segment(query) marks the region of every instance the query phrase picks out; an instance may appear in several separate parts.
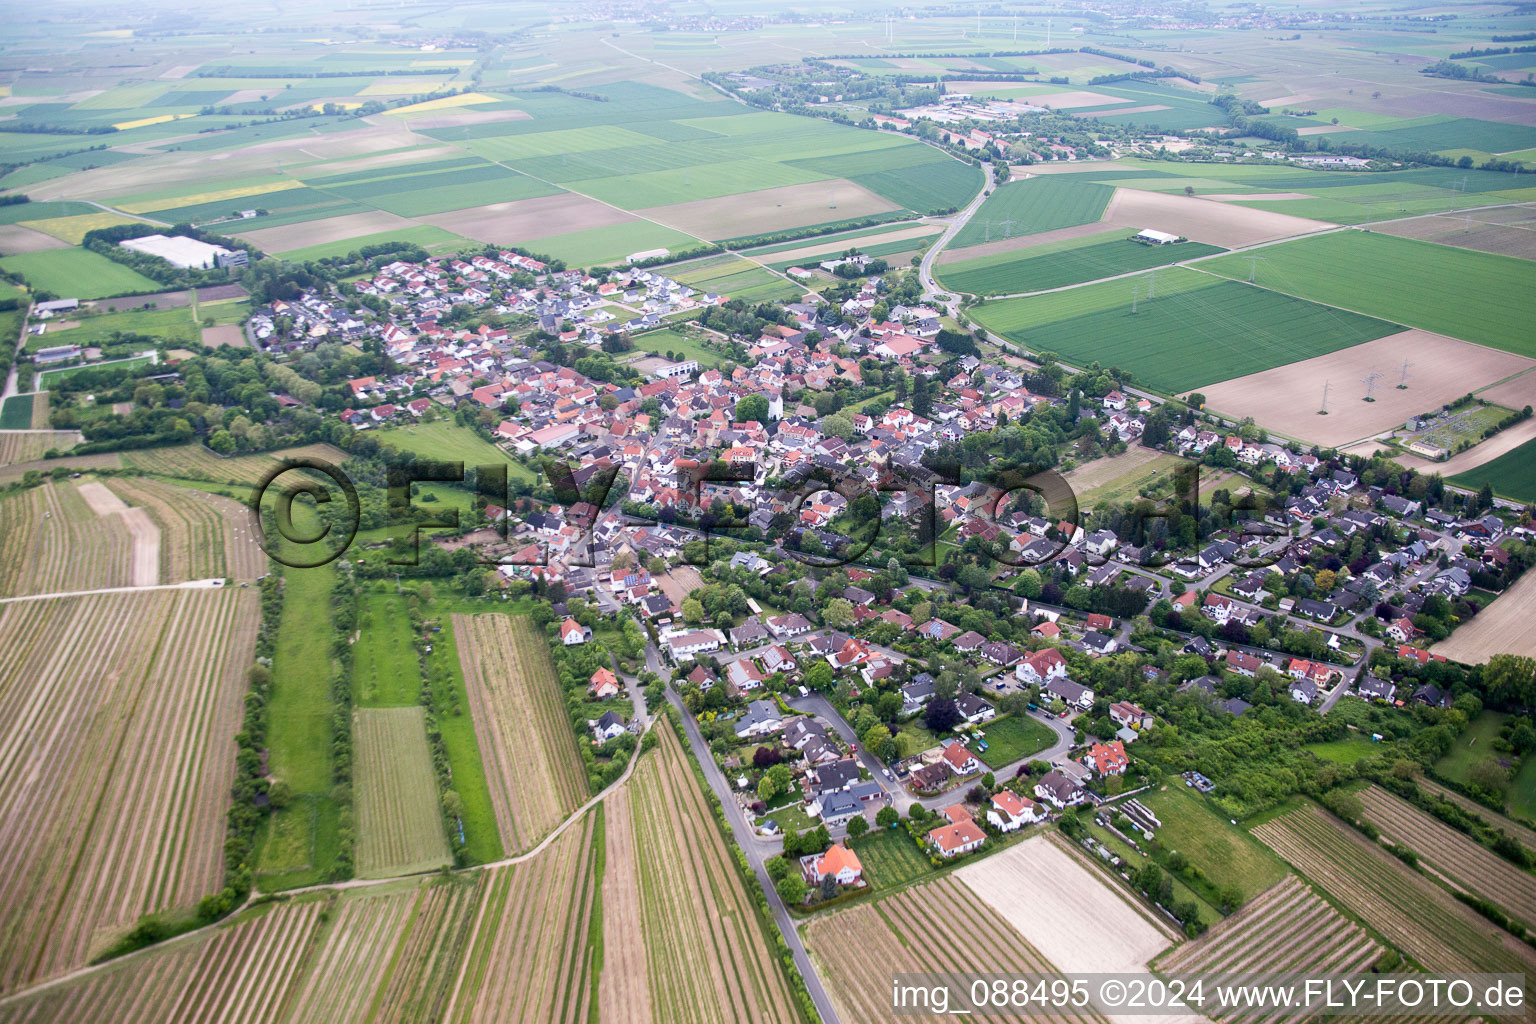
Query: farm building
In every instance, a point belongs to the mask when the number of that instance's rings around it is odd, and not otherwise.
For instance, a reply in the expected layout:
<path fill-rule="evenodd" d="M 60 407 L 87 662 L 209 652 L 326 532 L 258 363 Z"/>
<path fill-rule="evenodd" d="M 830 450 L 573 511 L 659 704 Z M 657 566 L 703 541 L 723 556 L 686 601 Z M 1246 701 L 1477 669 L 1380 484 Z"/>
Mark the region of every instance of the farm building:
<path fill-rule="evenodd" d="M 153 234 L 136 238 L 126 239 L 119 243 L 124 248 L 161 258 L 177 267 L 207 269 L 218 267 L 243 266 L 248 262 L 248 254 L 183 236 L 168 236 L 160 234 Z"/>
<path fill-rule="evenodd" d="M 669 250 L 666 248 L 658 248 L 629 254 L 626 258 L 626 262 L 631 264 L 662 257 L 669 255 Z"/>
<path fill-rule="evenodd" d="M 1144 229 L 1134 236 L 1134 240 L 1155 245 L 1172 244 L 1179 241 L 1179 236 L 1152 229 Z"/>

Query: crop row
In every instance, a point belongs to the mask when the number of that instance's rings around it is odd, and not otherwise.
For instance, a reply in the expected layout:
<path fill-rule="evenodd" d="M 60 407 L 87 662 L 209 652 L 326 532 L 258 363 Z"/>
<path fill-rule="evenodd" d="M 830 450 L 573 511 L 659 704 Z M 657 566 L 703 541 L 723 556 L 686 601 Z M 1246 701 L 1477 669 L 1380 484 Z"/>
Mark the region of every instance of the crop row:
<path fill-rule="evenodd" d="M 1387 939 L 1429 970 L 1527 972 L 1536 964 L 1536 953 L 1511 937 L 1495 933 L 1489 924 L 1422 877 L 1318 809 L 1309 807 L 1293 811 L 1255 828 L 1254 834 Z"/>
<path fill-rule="evenodd" d="M 145 507 L 160 529 L 161 581 L 166 583 L 215 578 L 254 579 L 266 572 L 266 561 L 249 511 L 237 502 L 222 496 L 169 485 L 148 478 L 118 477 L 111 480 L 108 487 L 131 505 Z"/>
<path fill-rule="evenodd" d="M 477 735 L 486 765 L 488 781 L 505 849 L 515 851 L 530 848 L 588 796 L 586 780 L 548 652 L 547 643 L 527 619 L 497 614 L 454 615 L 452 620 Z"/>
<path fill-rule="evenodd" d="M 1536 878 L 1490 851 L 1464 834 L 1453 829 L 1382 789 L 1372 786 L 1361 795 L 1366 818 L 1392 841 L 1406 846 L 1474 892 L 1514 913 L 1523 921 L 1536 918 Z"/>

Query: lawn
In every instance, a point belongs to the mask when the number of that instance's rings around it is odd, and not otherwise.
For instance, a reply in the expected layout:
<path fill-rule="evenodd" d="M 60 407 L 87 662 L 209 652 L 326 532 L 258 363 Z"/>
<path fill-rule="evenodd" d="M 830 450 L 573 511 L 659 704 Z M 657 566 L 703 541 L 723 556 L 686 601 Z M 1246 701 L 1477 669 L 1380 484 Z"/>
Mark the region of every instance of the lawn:
<path fill-rule="evenodd" d="M 1364 736 L 1355 735 L 1343 740 L 1306 744 L 1304 748 L 1324 760 L 1340 764 L 1351 765 L 1363 758 L 1382 751 L 1381 746 Z"/>
<path fill-rule="evenodd" d="M 1088 832 L 1126 862 L 1126 867 L 1133 872 L 1152 862 L 1150 858 L 1133 849 L 1107 830 L 1095 823 L 1088 825 Z M 1172 903 L 1192 901 L 1198 906 L 1200 920 L 1211 926 L 1222 919 L 1220 912 L 1179 878 L 1169 875 L 1172 882 Z M 1109 870 L 1108 864 L 1104 869 Z"/>
<path fill-rule="evenodd" d="M 509 478 L 519 478 L 532 483 L 536 477 L 533 471 L 514 461 L 500 448 L 476 434 L 471 428 L 460 426 L 448 418 L 434 421 L 384 429 L 376 435 L 381 442 L 430 460 L 463 463 L 467 472 L 473 467 L 483 465 L 507 467 Z"/>
<path fill-rule="evenodd" d="M 395 582 L 387 581 L 387 592 L 370 592 L 361 597 L 357 639 L 353 647 L 354 665 L 354 698 L 357 706 L 368 708 L 410 707 L 419 704 L 422 683 L 418 656 L 412 642 L 411 624 L 405 608 L 405 597 L 395 592 Z"/>
<path fill-rule="evenodd" d="M 500 859 L 504 854 L 476 734 L 465 682 L 453 632 L 445 623 L 452 611 L 480 612 L 485 610 L 484 604 L 471 604 L 461 607 L 440 591 L 429 613 L 445 625 L 440 632 L 432 634 L 431 664 L 445 666 L 453 687 L 453 706 L 458 712 L 439 717 L 437 722 L 449 760 L 454 789 L 461 797 L 466 859 L 472 863 L 487 863 Z"/>
<path fill-rule="evenodd" d="M 1283 879 L 1288 872 L 1286 865 L 1244 829 L 1230 824 L 1204 800 L 1175 780 L 1162 790 L 1138 797 L 1163 823 L 1156 833 L 1158 843 L 1167 851 L 1179 851 L 1200 869 L 1216 888 L 1233 885 L 1242 890 L 1245 901 Z"/>
<path fill-rule="evenodd" d="M 1137 384 L 1173 394 L 1331 352 L 1400 331 L 1396 324 L 1327 307 L 1185 268 L 1172 269 L 1035 296 L 1009 299 L 972 307 L 973 320 L 1034 352 L 1053 351 L 1070 364 L 1084 367 L 1094 362 L 1131 371 Z"/>
<path fill-rule="evenodd" d="M 643 358 L 646 353 L 657 352 L 665 356 L 669 351 L 679 358 L 696 360 L 704 367 L 718 366 L 727 361 L 726 357 L 718 351 L 707 347 L 698 339 L 687 336 L 675 330 L 665 328 L 634 335 L 635 349 Z"/>
<path fill-rule="evenodd" d="M 1463 785 L 1468 784 L 1471 767 L 1484 757 L 1495 753 L 1491 741 L 1499 736 L 1506 716 L 1496 712 L 1483 711 L 1456 740 L 1452 750 L 1435 764 L 1434 768 L 1439 775 Z"/>
<path fill-rule="evenodd" d="M 1100 279 L 1223 252 L 1221 248 L 1194 242 L 1163 246 L 1144 245 L 1130 240 L 1129 232 L 1117 231 L 992 255 L 939 266 L 937 271 L 942 284 L 949 289 L 983 295 L 1037 291 Z"/>
<path fill-rule="evenodd" d="M 1043 176 L 1007 183 L 997 187 L 951 242 L 952 247 L 959 248 L 1099 221 L 1115 189 L 1110 185 L 1084 180 L 1074 175 Z"/>
<path fill-rule="evenodd" d="M 1514 778 L 1506 796 L 1510 813 L 1528 823 L 1536 822 L 1536 757 L 1528 754 Z"/>
<path fill-rule="evenodd" d="M 1536 336 L 1529 327 L 1529 296 L 1536 293 L 1536 262 L 1365 231 L 1347 230 L 1267 247 L 1255 277 L 1258 286 L 1376 316 L 1389 316 L 1394 321 L 1529 356 L 1536 356 Z M 1201 269 L 1246 281 L 1250 271 L 1249 260 L 1236 256 L 1206 261 Z"/>
<path fill-rule="evenodd" d="M 1525 503 L 1536 502 L 1536 440 L 1528 441 L 1482 465 L 1450 478 L 1450 483 L 1477 491 L 1486 483 L 1499 495 Z"/>
<path fill-rule="evenodd" d="M 1056 738 L 1055 732 L 1037 720 L 1027 717 L 1005 716 L 986 723 L 983 727 L 988 750 L 978 752 L 978 757 L 990 768 L 996 769 L 1050 747 Z"/>
<path fill-rule="evenodd" d="M 147 293 L 161 290 L 161 285 L 129 268 L 87 249 L 71 248 L 19 254 L 0 258 L 0 268 L 21 275 L 32 289 L 70 298 L 95 299 L 130 293 Z"/>
<path fill-rule="evenodd" d="M 857 854 L 864 869 L 865 877 L 874 889 L 889 890 L 921 877 L 933 870 L 932 866 L 907 833 L 902 829 L 878 828 L 850 843 L 850 848 Z"/>
<path fill-rule="evenodd" d="M 55 324 L 44 335 L 28 337 L 26 347 L 29 352 L 48 346 L 74 344 L 84 347 L 101 345 L 108 342 L 114 333 L 141 334 L 156 339 L 157 347 L 174 347 L 180 345 L 200 345 L 201 330 L 190 305 L 177 308 L 146 310 L 133 310 L 82 317 L 78 322 L 80 326 L 62 331 Z"/>

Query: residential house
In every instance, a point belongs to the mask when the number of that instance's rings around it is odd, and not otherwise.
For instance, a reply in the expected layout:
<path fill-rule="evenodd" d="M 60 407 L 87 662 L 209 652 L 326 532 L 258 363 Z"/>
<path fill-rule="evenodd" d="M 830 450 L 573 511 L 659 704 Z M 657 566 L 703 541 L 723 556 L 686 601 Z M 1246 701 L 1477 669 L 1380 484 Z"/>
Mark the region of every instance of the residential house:
<path fill-rule="evenodd" d="M 983 845 L 986 837 L 984 831 L 973 821 L 967 820 L 954 824 L 946 825 L 929 831 L 927 839 L 941 857 L 948 859 L 974 851 Z"/>
<path fill-rule="evenodd" d="M 1034 792 L 1037 797 L 1059 810 L 1079 803 L 1084 799 L 1084 790 L 1081 784 L 1058 769 L 1053 769 L 1040 778 L 1034 787 Z"/>
<path fill-rule="evenodd" d="M 1067 663 L 1060 651 L 1054 648 L 1045 648 L 1022 657 L 1015 670 L 1015 674 L 1019 680 L 1028 685 L 1042 685 L 1051 680 L 1065 677 L 1067 670 Z M 1051 626 L 1055 628 L 1054 623 L 1044 623 Z M 1041 627 L 1036 627 L 1037 632 Z"/>
<path fill-rule="evenodd" d="M 1045 816 L 1044 809 L 1036 802 L 1007 790 L 1001 790 L 992 796 L 987 818 L 993 826 L 1005 832 L 1015 831 L 1027 824 L 1042 820 Z"/>
<path fill-rule="evenodd" d="M 1101 776 L 1122 775 L 1126 772 L 1129 762 L 1122 741 L 1116 740 L 1111 742 L 1094 744 L 1082 758 L 1082 763 L 1090 767 Z"/>
<path fill-rule="evenodd" d="M 753 700 L 734 724 L 735 735 L 739 738 L 755 739 L 780 731 L 783 726 L 777 707 L 767 700 Z"/>
<path fill-rule="evenodd" d="M 619 686 L 617 678 L 613 672 L 607 668 L 600 668 L 591 675 L 589 683 L 589 693 L 596 699 L 606 699 L 616 696 L 619 692 Z"/>
<path fill-rule="evenodd" d="M 962 775 L 970 774 L 980 770 L 981 764 L 970 750 L 957 741 L 951 741 L 943 745 L 943 761 L 955 774 Z"/>
<path fill-rule="evenodd" d="M 1095 691 L 1064 676 L 1048 680 L 1042 687 L 1042 694 L 1052 699 L 1059 699 L 1068 706 L 1086 710 L 1092 708 Z"/>
<path fill-rule="evenodd" d="M 828 877 L 834 878 L 838 884 L 844 886 L 856 884 L 862 877 L 862 865 L 856 853 L 843 844 L 834 844 L 826 852 L 807 858 L 812 861 L 811 875 L 818 884 Z"/>
<path fill-rule="evenodd" d="M 590 724 L 595 742 L 601 744 L 622 735 L 627 731 L 627 727 L 621 718 L 610 710 Z"/>
<path fill-rule="evenodd" d="M 592 632 L 589 628 L 584 627 L 573 618 L 567 617 L 560 626 L 559 633 L 563 645 L 570 646 L 583 644 L 591 640 Z"/>
<path fill-rule="evenodd" d="M 1127 702 L 1118 702 L 1111 705 L 1110 716 L 1113 721 L 1122 726 L 1136 730 L 1141 730 L 1153 723 L 1153 716 L 1131 703 Z"/>

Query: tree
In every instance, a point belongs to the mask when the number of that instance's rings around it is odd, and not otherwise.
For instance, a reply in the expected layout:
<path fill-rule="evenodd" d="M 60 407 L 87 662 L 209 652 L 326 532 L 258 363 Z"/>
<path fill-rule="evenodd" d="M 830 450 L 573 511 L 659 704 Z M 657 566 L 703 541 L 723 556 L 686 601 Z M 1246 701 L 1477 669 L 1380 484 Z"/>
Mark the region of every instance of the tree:
<path fill-rule="evenodd" d="M 787 906 L 800 906 L 805 900 L 809 891 L 808 885 L 799 874 L 795 872 L 787 875 L 776 883 L 775 888 L 778 895 Z"/>
<path fill-rule="evenodd" d="M 961 721 L 962 717 L 954 700 L 936 697 L 929 700 L 924 712 L 924 721 L 928 728 L 935 733 L 942 733 L 951 730 Z"/>
<path fill-rule="evenodd" d="M 829 900 L 836 897 L 838 885 L 835 875 L 828 874 L 824 876 L 820 885 L 820 895 L 822 900 Z"/>
<path fill-rule="evenodd" d="M 767 423 L 769 412 L 769 404 L 765 396 L 758 394 L 751 394 L 738 401 L 735 408 L 735 418 L 736 422 L 756 421 L 760 423 Z"/>
<path fill-rule="evenodd" d="M 849 600 L 839 597 L 829 601 L 822 614 L 823 619 L 827 625 L 837 629 L 845 629 L 855 621 L 853 607 Z"/>
<path fill-rule="evenodd" d="M 853 441 L 858 435 L 851 416 L 845 411 L 839 411 L 825 418 L 822 423 L 823 431 L 828 434 L 839 437 L 846 441 Z"/>
<path fill-rule="evenodd" d="M 1490 755 L 1479 760 L 1469 770 L 1469 781 L 1479 788 L 1491 793 L 1502 793 L 1509 783 L 1509 772 L 1499 762 L 1497 757 Z"/>
<path fill-rule="evenodd" d="M 691 624 L 701 622 L 704 616 L 704 607 L 697 599 L 690 597 L 683 601 L 681 609 L 684 620 Z"/>
<path fill-rule="evenodd" d="M 1039 598 L 1043 588 L 1042 580 L 1038 570 L 1031 568 L 1022 570 L 1016 580 L 1014 587 L 1015 592 L 1026 598 L 1031 600 Z"/>
<path fill-rule="evenodd" d="M 805 671 L 802 681 L 810 689 L 825 692 L 831 689 L 834 678 L 832 667 L 824 661 L 818 661 Z"/>
<path fill-rule="evenodd" d="M 759 799 L 766 803 L 772 800 L 777 795 L 779 791 L 772 778 L 765 774 L 759 782 L 756 791 Z"/>
<path fill-rule="evenodd" d="M 894 752 L 894 743 L 889 730 L 885 725 L 877 723 L 868 728 L 861 736 L 864 748 L 882 760 L 890 760 Z"/>
<path fill-rule="evenodd" d="M 898 823 L 900 819 L 900 813 L 892 806 L 886 806 L 877 812 L 875 821 L 877 826 L 884 828 L 888 828 Z"/>
<path fill-rule="evenodd" d="M 850 838 L 856 839 L 868 832 L 869 826 L 865 817 L 861 814 L 851 819 L 847 826 L 847 833 Z"/>
<path fill-rule="evenodd" d="M 1219 894 L 1220 907 L 1222 914 L 1230 914 L 1244 902 L 1242 890 L 1236 885 L 1230 883 L 1221 887 Z"/>

